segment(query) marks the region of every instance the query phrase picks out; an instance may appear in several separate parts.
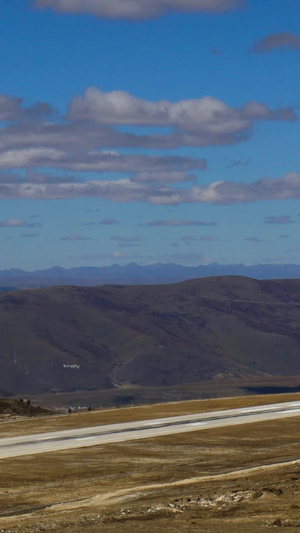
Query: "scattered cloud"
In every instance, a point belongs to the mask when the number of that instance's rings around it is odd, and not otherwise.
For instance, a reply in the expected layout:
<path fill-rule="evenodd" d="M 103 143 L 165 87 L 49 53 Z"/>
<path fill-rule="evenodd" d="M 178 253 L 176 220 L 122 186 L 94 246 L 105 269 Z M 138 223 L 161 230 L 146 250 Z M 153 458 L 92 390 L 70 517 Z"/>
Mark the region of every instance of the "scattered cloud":
<path fill-rule="evenodd" d="M 43 8 L 50 8 L 61 13 L 65 13 L 76 14 L 81 13 L 101 17 L 115 19 L 119 18 L 133 20 L 147 19 L 161 16 L 172 11 L 179 12 L 208 13 L 217 14 L 232 10 L 242 6 L 243 0 L 183 0 L 144 0 L 46 0 L 33 0 L 36 7 Z"/>
<path fill-rule="evenodd" d="M 0 226 L 3 227 L 23 227 L 25 226 L 25 222 L 23 220 L 19 219 L 8 219 L 10 220 L 5 220 L 0 222 Z"/>
<path fill-rule="evenodd" d="M 74 177 L 68 176 L 59 176 L 46 173 L 37 172 L 31 169 L 26 171 L 26 175 L 24 181 L 28 183 L 47 184 L 71 183 L 75 183 L 77 181 Z"/>
<path fill-rule="evenodd" d="M 142 183 L 170 183 L 191 182 L 195 182 L 197 179 L 195 175 L 184 172 L 177 171 L 163 172 L 157 172 L 140 172 L 133 175 L 132 180 L 133 182 Z M 202 160 L 203 164 L 202 170 L 206 169 L 206 164 L 205 160 Z"/>
<path fill-rule="evenodd" d="M 252 53 L 260 54 L 261 53 L 267 53 L 275 49 L 292 50 L 300 50 L 300 36 L 289 32 L 285 32 L 281 33 L 276 33 L 268 35 L 258 41 L 248 50 Z"/>
<path fill-rule="evenodd" d="M 20 107 L 23 99 L 18 98 L 14 98 L 3 93 L 0 97 L 0 122 L 11 120 L 16 120 L 21 118 L 21 114 Z"/>
<path fill-rule="evenodd" d="M 146 172 L 187 171 L 197 169 L 202 170 L 206 167 L 203 159 L 199 159 L 181 156 L 163 156 L 136 154 L 107 154 L 95 151 L 89 152 L 65 152 L 61 149 L 43 148 L 37 148 L 15 149 L 0 153 L 0 169 L 19 168 L 46 167 L 58 168 L 76 171 L 99 172 L 114 172 L 127 173 Z M 60 183 L 68 183 L 71 181 L 63 177 Z M 8 181 L 8 177 L 6 175 L 4 180 Z M 11 177 L 9 181 L 11 183 L 14 181 Z M 53 182 L 58 183 L 58 179 L 53 180 Z M 51 183 L 51 176 L 47 182 Z"/>
<path fill-rule="evenodd" d="M 137 254 L 121 252 L 119 251 L 115 251 L 110 254 L 108 254 L 108 258 L 116 260 L 127 260 L 125 261 L 136 259 L 139 257 Z"/>
<path fill-rule="evenodd" d="M 140 243 L 136 242 L 120 242 L 118 245 L 118 247 L 139 247 L 140 245 Z"/>
<path fill-rule="evenodd" d="M 135 235 L 131 237 L 121 236 L 115 235 L 111 237 L 112 242 L 113 241 L 118 241 L 122 243 L 127 243 L 140 241 L 141 239 L 139 235 Z"/>
<path fill-rule="evenodd" d="M 69 199 L 83 197 L 99 197 L 112 200 L 116 202 L 130 202 L 145 201 L 153 204 L 170 205 L 175 205 L 185 200 L 183 196 L 184 191 L 178 190 L 167 185 L 157 185 L 156 187 L 135 183 L 128 179 L 114 180 L 116 181 L 104 180 L 89 181 L 73 184 L 34 184 L 30 183 L 16 184 L 4 184 L 0 185 L 0 198 L 19 198 L 52 200 L 55 199 Z"/>
<path fill-rule="evenodd" d="M 194 242 L 198 240 L 198 238 L 192 235 L 190 235 L 182 237 L 182 241 L 187 243 Z"/>
<path fill-rule="evenodd" d="M 245 241 L 252 242 L 263 242 L 263 240 L 256 237 L 248 237 L 244 239 Z"/>
<path fill-rule="evenodd" d="M 273 224 L 287 224 L 294 223 L 290 215 L 283 215 L 279 216 L 265 216 L 264 221 L 264 223 Z"/>
<path fill-rule="evenodd" d="M 210 257 L 208 262 L 202 253 L 193 251 L 193 250 L 189 251 L 185 250 L 184 253 L 178 252 L 179 253 L 164 254 L 150 258 L 148 259 L 153 262 L 168 263 L 177 263 L 183 265 L 194 265 L 205 264 L 213 261 Z"/>
<path fill-rule="evenodd" d="M 208 235 L 200 236 L 202 237 L 198 237 L 191 235 L 187 235 L 189 236 L 183 236 L 181 240 L 186 243 L 188 243 L 198 241 L 205 241 L 207 242 L 213 241 L 217 240 Z"/>
<path fill-rule="evenodd" d="M 4 220 L 0 222 L 0 227 L 8 227 L 12 228 L 27 227 L 41 227 L 41 224 L 39 223 L 28 223 L 21 219 L 11 218 L 13 219 Z"/>
<path fill-rule="evenodd" d="M 211 55 L 217 56 L 222 54 L 223 53 L 222 50 L 221 50 L 217 48 L 212 48 L 211 53 L 213 54 Z"/>
<path fill-rule="evenodd" d="M 282 200 L 300 198 L 300 172 L 292 172 L 284 175 L 283 178 L 262 178 L 256 181 L 248 183 L 244 182 L 233 182 L 217 181 L 205 187 L 198 185 L 193 186 L 185 195 L 185 201 L 204 203 L 214 203 L 228 205 L 238 203 L 263 201 L 264 200 Z"/>
<path fill-rule="evenodd" d="M 87 226 L 112 226 L 116 224 L 120 224 L 118 221 L 113 218 L 104 218 L 98 222 L 93 222 L 95 221 L 89 222 L 84 222 L 84 225 Z M 99 211 L 99 209 L 95 209 L 95 210 L 90 209 L 89 211 L 94 212 Z"/>
<path fill-rule="evenodd" d="M 131 262 L 133 261 L 141 258 L 141 256 L 135 253 L 130 253 L 118 251 L 115 251 L 111 253 L 104 253 L 106 254 L 101 253 L 93 254 L 85 254 L 78 257 L 79 259 L 90 262 L 106 259 L 123 262 L 129 261 Z"/>
<path fill-rule="evenodd" d="M 92 226 L 99 225 L 118 225 L 119 223 L 118 221 L 114 219 L 107 218 L 102 220 L 98 222 L 90 221 L 92 222 L 85 222 L 84 225 L 89 225 L 87 226 L 94 225 Z M 94 211 L 99 211 L 100 210 L 96 210 Z M 94 210 L 91 210 L 89 211 L 93 211 Z"/>
<path fill-rule="evenodd" d="M 23 109 L 23 100 L 0 94 L 0 118 L 5 121 L 0 133 L 0 199 L 18 198 L 48 200 L 87 197 L 98 197 L 118 202 L 145 202 L 155 205 L 177 205 L 183 203 L 205 203 L 230 204 L 263 200 L 281 200 L 300 197 L 300 173 L 288 173 L 282 179 L 263 178 L 251 183 L 217 181 L 205 186 L 198 185 L 194 171 L 206 170 L 206 159 L 172 155 L 151 155 L 130 153 L 122 154 L 108 149 L 108 146 L 170 148 L 176 146 L 194 146 L 226 144 L 242 140 L 250 134 L 254 120 L 297 120 L 296 114 L 291 108 L 272 110 L 265 104 L 253 101 L 247 103 L 240 109 L 230 107 L 218 99 L 209 96 L 172 103 L 164 100 L 156 102 L 140 99 L 122 91 L 103 92 L 91 86 L 83 95 L 74 98 L 69 108 L 69 120 L 63 118 L 59 121 L 31 120 L 31 114 L 42 116 L 51 111 L 51 107 L 41 103 Z M 139 135 L 117 130 L 119 126 L 167 127 L 167 133 L 160 135 Z M 69 172 L 126 173 L 124 178 L 108 180 L 75 178 Z M 59 170 L 59 174 L 37 171 L 41 166 Z M 242 160 L 231 161 L 230 166 L 243 166 L 247 163 Z M 26 174 L 9 173 L 12 168 L 21 168 Z"/>
<path fill-rule="evenodd" d="M 146 223 L 145 225 L 149 227 L 171 227 L 190 226 L 215 226 L 216 224 L 217 223 L 213 222 L 195 221 L 191 220 L 156 220 Z"/>
<path fill-rule="evenodd" d="M 229 163 L 226 166 L 226 168 L 243 167 L 245 167 L 249 165 L 250 161 L 248 160 L 243 160 L 239 159 L 237 160 L 233 160 Z"/>
<path fill-rule="evenodd" d="M 0 133 L 0 193 L 9 198 L 18 190 L 21 197 L 27 198 L 34 194 L 41 198 L 60 198 L 62 193 L 69 197 L 92 195 L 91 190 L 97 188 L 96 182 L 81 182 L 80 178 L 72 176 L 74 172 L 117 172 L 130 175 L 131 189 L 137 191 L 140 184 L 140 199 L 143 198 L 142 186 L 146 187 L 146 200 L 152 203 L 175 204 L 183 200 L 175 193 L 171 198 L 169 184 L 196 183 L 196 175 L 192 172 L 206 170 L 206 159 L 172 155 L 149 155 L 138 153 L 119 153 L 116 148 L 167 150 L 187 146 L 195 147 L 224 145 L 236 143 L 248 139 L 252 133 L 255 121 L 294 121 L 298 118 L 293 108 L 271 109 L 265 104 L 253 101 L 247 102 L 242 108 L 234 108 L 211 96 L 195 99 L 183 100 L 173 103 L 167 100 L 151 101 L 138 98 L 124 91 L 102 92 L 99 88 L 89 87 L 82 96 L 76 96 L 70 103 L 68 117 L 60 117 L 59 121 L 54 116 L 44 117 L 52 108 L 47 104 L 37 103 L 30 107 L 22 109 L 22 100 L 0 94 L 0 120 L 4 121 Z M 138 133 L 138 127 L 133 134 L 131 126 L 147 126 L 150 131 L 155 126 L 155 133 Z M 25 170 L 25 177 L 8 172 L 17 168 Z M 59 174 L 38 171 L 42 168 L 58 169 Z M 149 201 L 147 191 L 154 187 L 154 194 Z M 98 188 L 100 197 L 106 186 L 100 184 Z M 39 120 L 33 120 L 31 115 L 40 116 Z M 12 186 L 20 184 L 19 189 Z M 158 195 L 155 190 L 159 185 Z"/>
<path fill-rule="evenodd" d="M 211 203 L 227 205 L 238 203 L 254 202 L 268 200 L 283 200 L 300 198 L 300 172 L 287 173 L 281 178 L 271 178 L 265 177 L 253 182 L 216 181 L 204 186 L 193 184 L 189 187 L 181 188 L 165 183 L 151 183 L 135 182 L 128 178 L 112 180 L 94 180 L 71 183 L 34 183 L 23 181 L 19 183 L 0 183 L 0 199 L 22 198 L 46 200 L 61 199 L 68 199 L 84 197 L 97 197 L 111 200 L 115 202 L 145 202 L 155 205 L 177 205 L 187 203 Z M 184 221 L 170 221 L 156 220 L 147 225 L 184 225 Z M 185 165 L 185 158 L 179 158 L 172 156 L 166 164 Z M 113 219 L 105 219 L 98 224 L 114 224 L 118 222 Z M 200 223 L 196 221 L 194 225 L 214 225 L 214 223 Z M 157 165 L 161 165 L 160 158 L 156 158 Z"/>
<path fill-rule="evenodd" d="M 197 240 L 202 241 L 210 242 L 212 241 L 216 241 L 217 239 L 212 238 L 214 237 L 208 236 L 205 235 L 205 236 L 198 237 L 200 238 Z"/>
<path fill-rule="evenodd" d="M 119 222 L 117 220 L 109 218 L 104 218 L 106 219 L 102 219 L 99 223 L 101 225 L 112 225 L 119 224 Z"/>
<path fill-rule="evenodd" d="M 61 238 L 60 240 L 65 241 L 83 241 L 90 240 L 90 238 L 88 237 L 81 236 L 78 234 L 70 234 L 66 236 Z"/>
<path fill-rule="evenodd" d="M 0 94 L 0 122 L 21 120 L 28 119 L 32 120 L 35 119 L 42 119 L 51 116 L 55 116 L 56 112 L 54 108 L 50 105 L 46 103 L 42 102 L 37 102 L 30 106 L 26 108 L 22 108 L 23 99 L 14 97 L 4 94 Z"/>
<path fill-rule="evenodd" d="M 281 238 L 289 238 L 289 235 L 287 234 L 283 234 L 278 236 Z"/>

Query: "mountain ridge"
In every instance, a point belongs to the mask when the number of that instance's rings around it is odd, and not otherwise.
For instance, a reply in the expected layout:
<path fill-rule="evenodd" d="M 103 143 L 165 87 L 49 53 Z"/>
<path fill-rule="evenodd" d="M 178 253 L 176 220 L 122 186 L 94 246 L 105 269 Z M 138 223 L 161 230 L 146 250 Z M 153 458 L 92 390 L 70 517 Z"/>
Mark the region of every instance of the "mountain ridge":
<path fill-rule="evenodd" d="M 239 264 L 225 265 L 214 263 L 207 265 L 185 266 L 174 263 L 158 263 L 150 265 L 139 265 L 135 262 L 124 265 L 114 264 L 109 266 L 95 267 L 91 266 L 75 267 L 68 269 L 58 266 L 32 271 L 26 271 L 21 268 L 0 270 L 0 287 L 29 288 L 52 286 L 64 284 L 68 285 L 91 286 L 118 283 L 128 285 L 172 283 L 198 278 L 227 275 L 250 277 L 254 279 L 287 279 L 300 278 L 300 265 L 292 264 L 265 264 L 249 265 Z"/>

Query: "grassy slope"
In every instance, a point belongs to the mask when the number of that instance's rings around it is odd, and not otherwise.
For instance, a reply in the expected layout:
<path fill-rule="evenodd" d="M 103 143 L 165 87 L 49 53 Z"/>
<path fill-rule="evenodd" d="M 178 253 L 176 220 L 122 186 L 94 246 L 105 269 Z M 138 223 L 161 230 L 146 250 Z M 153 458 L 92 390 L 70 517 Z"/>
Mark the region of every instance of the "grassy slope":
<path fill-rule="evenodd" d="M 18 394 L 41 393 L 52 390 L 108 389 L 116 385 L 169 386 L 185 383 L 209 380 L 219 375 L 238 377 L 300 374 L 299 340 L 300 300 L 300 280 L 258 282 L 249 278 L 231 277 L 219 277 L 189 281 L 172 285 L 150 286 L 108 286 L 96 288 L 62 287 L 0 294 L 0 362 L 5 371 L 0 378 L 0 391 Z M 62 365 L 75 365 L 81 368 L 67 368 Z"/>

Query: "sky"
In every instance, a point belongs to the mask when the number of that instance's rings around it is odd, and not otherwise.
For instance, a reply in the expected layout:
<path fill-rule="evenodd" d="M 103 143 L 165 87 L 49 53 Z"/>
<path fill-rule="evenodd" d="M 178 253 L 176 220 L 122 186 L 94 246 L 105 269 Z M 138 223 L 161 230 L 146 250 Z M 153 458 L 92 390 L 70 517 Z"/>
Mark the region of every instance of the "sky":
<path fill-rule="evenodd" d="M 300 114 L 300 1 L 294 0 L 0 0 L 0 81 L 0 238 L 1 252 L 0 269 L 19 268 L 32 271 L 58 265 L 65 267 L 163 263 L 190 265 L 210 264 L 300 263 L 300 166 L 299 162 Z"/>

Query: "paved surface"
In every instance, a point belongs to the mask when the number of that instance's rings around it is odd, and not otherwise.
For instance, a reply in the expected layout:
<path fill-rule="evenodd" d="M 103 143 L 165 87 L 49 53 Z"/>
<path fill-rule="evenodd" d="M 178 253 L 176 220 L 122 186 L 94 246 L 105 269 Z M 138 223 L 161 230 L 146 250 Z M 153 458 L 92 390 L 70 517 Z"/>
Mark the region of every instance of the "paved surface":
<path fill-rule="evenodd" d="M 217 411 L 204 413 L 148 420 L 107 425 L 47 433 L 0 439 L 0 459 L 12 457 L 64 450 L 139 439 L 200 430 L 277 419 L 300 415 L 300 402 L 281 403 L 263 406 Z"/>

